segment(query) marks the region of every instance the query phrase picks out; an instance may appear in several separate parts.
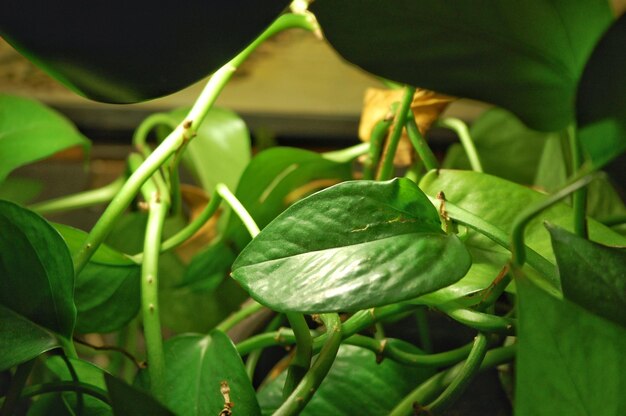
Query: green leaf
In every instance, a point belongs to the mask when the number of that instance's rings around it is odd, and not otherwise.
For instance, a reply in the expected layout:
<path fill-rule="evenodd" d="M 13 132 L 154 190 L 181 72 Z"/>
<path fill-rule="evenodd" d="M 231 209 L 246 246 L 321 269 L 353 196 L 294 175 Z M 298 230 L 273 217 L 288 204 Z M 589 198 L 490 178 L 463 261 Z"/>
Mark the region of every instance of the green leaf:
<path fill-rule="evenodd" d="M 591 312 L 622 325 L 626 327 L 626 247 L 608 247 L 584 239 L 557 227 L 547 226 L 551 236 L 565 298 L 581 306 Z"/>
<path fill-rule="evenodd" d="M 174 416 L 175 414 L 162 405 L 148 393 L 127 384 L 123 381 L 105 372 L 105 380 L 108 392 L 110 397 L 114 415 L 119 416 L 143 416 L 147 415 L 156 416 Z"/>
<path fill-rule="evenodd" d="M 205 249 L 195 255 L 186 270 L 180 285 L 182 287 L 188 286 L 195 291 L 201 290 L 207 292 L 212 292 L 218 287 L 227 275 L 236 257 L 231 248 L 227 246 L 221 240 L 212 244 Z"/>
<path fill-rule="evenodd" d="M 324 187 L 351 178 L 351 163 L 339 163 L 325 159 L 318 153 L 294 148 L 278 147 L 269 149 L 255 156 L 250 163 L 242 176 L 236 191 L 235 195 L 252 216 L 257 224 L 261 229 L 265 226 L 294 201 Z M 236 247 L 241 250 L 251 239 L 247 230 L 236 216 L 231 213 L 225 231 L 225 242 L 233 241 Z"/>
<path fill-rule="evenodd" d="M 618 416 L 626 413 L 626 400 L 623 393 L 626 386 L 624 371 L 626 367 L 626 329 L 594 315 L 567 301 L 554 298 L 537 287 L 527 279 L 517 280 L 519 298 L 518 351 L 517 356 L 515 413 L 521 415 L 593 415 L 597 414 Z"/>
<path fill-rule="evenodd" d="M 538 130 L 555 131 L 562 129 L 574 121 L 574 105 L 578 81 L 595 44 L 614 20 L 607 1 L 531 0 L 520 2 L 483 1 L 478 5 L 474 2 L 443 2 L 436 0 L 417 0 L 391 3 L 377 0 L 318 0 L 310 7 L 319 20 L 326 37 L 344 58 L 377 75 L 393 80 L 457 96 L 476 99 L 492 103 L 512 111 L 526 124 Z"/>
<path fill-rule="evenodd" d="M 166 365 L 166 380 L 169 387 L 167 398 L 167 405 L 178 415 L 210 416 L 219 415 L 224 407 L 224 398 L 221 392 L 221 383 L 225 381 L 230 389 L 230 399 L 235 404 L 234 413 L 244 415 L 259 415 L 260 411 L 255 392 L 247 375 L 242 361 L 230 339 L 220 331 L 216 330 L 205 336 L 189 334 L 178 336 L 169 340 L 164 344 Z"/>
<path fill-rule="evenodd" d="M 115 331 L 123 327 L 138 314 L 140 306 L 140 266 L 124 255 L 103 244 L 98 249 L 85 267 L 77 277 L 74 295 L 74 299 L 78 312 L 77 321 L 75 330 L 80 333 L 103 333 Z M 71 251 L 75 252 L 80 248 L 88 236 L 85 232 L 65 225 L 55 224 L 55 228 L 61 233 Z"/>
<path fill-rule="evenodd" d="M 434 197 L 442 190 L 445 194 L 446 200 L 470 212 L 510 235 L 514 220 L 519 213 L 530 205 L 547 197 L 543 194 L 528 188 L 490 175 L 467 171 L 440 170 L 439 172 L 430 172 L 420 181 L 420 186 L 424 192 Z M 465 278 L 458 283 L 462 284 L 466 278 L 477 283 L 482 280 L 484 289 L 490 284 L 510 258 L 509 252 L 476 231 L 471 230 L 465 243 L 473 258 L 473 264 Z M 542 213 L 526 227 L 525 240 L 527 245 L 549 260 L 555 263 L 550 238 L 543 225 L 544 219 L 569 230 L 573 228 L 573 218 L 572 209 L 564 203 L 560 203 Z M 597 222 L 589 218 L 589 230 L 591 238 L 608 245 L 626 245 L 626 238 Z"/>
<path fill-rule="evenodd" d="M 482 114 L 471 126 L 470 133 L 473 139 L 483 167 L 484 172 L 515 182 L 523 184 L 532 184 L 535 178 L 536 170 L 542 155 L 542 150 L 547 140 L 553 138 L 558 138 L 558 134 L 538 132 L 528 128 L 512 114 L 505 110 L 498 108 L 493 108 Z M 463 147 L 458 143 L 450 147 L 442 166 L 448 169 L 470 169 L 469 161 Z"/>
<path fill-rule="evenodd" d="M 341 345 L 337 357 L 324 381 L 309 403 L 300 415 L 307 416 L 327 415 L 340 416 L 352 416 L 358 408 L 358 414 L 362 416 L 370 415 L 375 416 L 387 414 L 415 387 L 432 375 L 432 370 L 427 368 L 411 367 L 399 364 L 391 360 L 387 360 L 377 363 L 375 355 L 371 351 L 351 345 Z M 264 414 L 272 414 L 282 403 L 282 393 L 286 372 L 282 372 L 280 376 L 270 381 L 257 395 Z M 415 352 L 416 348 L 406 342 L 401 344 L 410 351 Z"/>
<path fill-rule="evenodd" d="M 626 56 L 623 52 L 626 41 L 626 15 L 622 15 L 611 27 L 598 44 L 590 57 L 579 84 L 576 105 L 578 122 L 580 127 L 580 139 L 584 148 L 596 167 L 602 166 L 626 150 Z"/>
<path fill-rule="evenodd" d="M 43 184 L 41 181 L 28 178 L 18 177 L 7 177 L 4 181 L 0 181 L 0 200 L 6 200 L 23 205 L 30 202 L 39 195 L 43 188 Z"/>
<path fill-rule="evenodd" d="M 45 352 L 58 347 L 61 345 L 56 335 L 47 329 L 42 327 L 23 317 L 23 316 L 0 304 L 0 371 L 3 371 L 34 358 Z"/>
<path fill-rule="evenodd" d="M 76 308 L 73 301 L 74 281 L 74 272 L 71 256 L 64 241 L 57 231 L 40 216 L 11 202 L 0 201 L 0 304 L 42 327 L 54 332 L 67 339 L 71 339 L 76 318 Z"/>
<path fill-rule="evenodd" d="M 396 179 L 386 182 L 360 181 L 345 182 L 317 193 L 291 206 L 264 229 L 242 252 L 233 266 L 233 276 L 255 299 L 275 310 L 313 313 L 356 310 L 393 303 L 426 294 L 454 283 L 466 273 L 472 261 L 462 242 L 454 235 L 447 236 L 441 229 L 438 213 L 428 199 L 413 182 L 407 179 Z"/>
<path fill-rule="evenodd" d="M 182 161 L 185 167 L 189 170 L 205 191 L 212 192 L 218 183 L 224 183 L 231 189 L 235 189 L 242 174 L 251 158 L 250 137 L 246 124 L 237 114 L 229 110 L 220 108 L 212 108 L 208 113 L 197 131 L 196 137 L 189 143 L 183 155 Z M 183 121 L 189 111 L 186 107 L 172 111 L 168 114 L 175 122 L 179 123 Z"/>
<path fill-rule="evenodd" d="M 50 156 L 57 152 L 75 146 L 81 145 L 87 150 L 89 146 L 89 142 L 75 127 L 70 121 L 57 112 L 33 100 L 4 94 L 0 94 L 0 183 L 12 171 L 18 167 Z"/>

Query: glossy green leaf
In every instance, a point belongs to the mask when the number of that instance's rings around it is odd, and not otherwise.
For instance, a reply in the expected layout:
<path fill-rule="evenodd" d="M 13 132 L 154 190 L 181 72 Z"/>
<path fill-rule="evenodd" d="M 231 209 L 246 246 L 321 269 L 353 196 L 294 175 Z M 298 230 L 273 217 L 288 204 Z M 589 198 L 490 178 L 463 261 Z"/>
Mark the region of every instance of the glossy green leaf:
<path fill-rule="evenodd" d="M 482 114 L 470 127 L 470 134 L 474 141 L 484 172 L 518 183 L 529 184 L 533 183 L 545 143 L 552 138 L 558 138 L 559 134 L 538 132 L 528 128 L 512 114 L 505 110 L 498 108 L 493 108 Z M 460 144 L 454 144 L 449 149 L 442 166 L 448 169 L 471 169 L 469 161 L 463 148 Z"/>
<path fill-rule="evenodd" d="M 526 187 L 490 175 L 466 171 L 442 170 L 426 175 L 420 183 L 421 190 L 434 197 L 438 192 L 443 191 L 447 200 L 468 211 L 509 234 L 516 216 L 531 204 L 545 198 L 543 194 Z M 482 280 L 484 288 L 490 284 L 510 258 L 509 252 L 476 231 L 470 230 L 466 245 L 470 252 L 474 261 L 470 270 L 464 279 L 470 279 L 477 283 Z M 526 227 L 525 240 L 527 245 L 549 260 L 555 262 L 549 235 L 542 223 L 546 220 L 570 230 L 573 226 L 573 217 L 571 208 L 564 203 L 560 203 L 542 213 Z M 589 231 L 592 239 L 610 245 L 625 245 L 626 238 L 589 218 Z"/>
<path fill-rule="evenodd" d="M 140 306 L 140 266 L 124 255 L 103 244 L 98 249 L 87 265 L 76 278 L 74 297 L 78 313 L 75 331 L 82 333 L 90 333 L 94 332 L 103 333 L 115 331 L 123 327 L 138 313 Z M 87 236 L 85 232 L 65 225 L 55 224 L 56 228 L 62 235 L 71 251 L 75 252 L 81 247 Z"/>
<path fill-rule="evenodd" d="M 147 415 L 156 416 L 173 416 L 176 415 L 146 392 L 135 387 L 128 385 L 123 381 L 111 375 L 105 373 L 105 381 L 110 398 L 114 416 L 143 416 Z"/>
<path fill-rule="evenodd" d="M 178 336 L 169 340 L 164 344 L 166 365 L 166 381 L 168 385 L 167 404 L 177 415 L 200 416 L 210 416 L 219 415 L 224 406 L 224 398 L 221 392 L 221 383 L 225 381 L 230 389 L 230 399 L 235 405 L 232 413 L 251 416 L 261 414 L 255 392 L 247 375 L 242 361 L 231 340 L 224 333 L 214 329 L 208 336 L 190 334 Z"/>
<path fill-rule="evenodd" d="M 43 188 L 43 184 L 41 181 L 28 178 L 18 177 L 7 177 L 4 181 L 0 181 L 0 200 L 6 200 L 23 205 L 30 202 L 39 195 Z"/>
<path fill-rule="evenodd" d="M 240 178 L 251 158 L 250 135 L 245 122 L 235 113 L 229 110 L 220 108 L 212 108 L 208 113 L 197 131 L 196 137 L 189 143 L 182 159 L 183 164 L 192 174 L 205 191 L 212 192 L 218 183 L 224 183 L 231 189 L 235 189 Z M 182 108 L 169 113 L 175 122 L 182 122 L 188 113 L 188 109 Z"/>
<path fill-rule="evenodd" d="M 356 310 L 393 303 L 426 294 L 454 283 L 466 273 L 472 261 L 462 242 L 454 235 L 447 236 L 441 229 L 438 213 L 428 199 L 413 182 L 407 179 L 396 179 L 386 182 L 360 181 L 345 182 L 317 193 L 291 206 L 264 229 L 242 252 L 233 266 L 233 276 L 258 301 L 278 311 L 321 312 Z"/>
<path fill-rule="evenodd" d="M 88 141 L 75 127 L 70 121 L 57 112 L 33 100 L 0 93 L 0 183 L 14 169 L 29 163 L 46 158 L 61 150 L 80 145 L 87 149 L 89 145 Z"/>
<path fill-rule="evenodd" d="M 548 226 L 558 266 L 563 291 L 565 298 L 581 306 L 591 312 L 622 325 L 626 327 L 626 247 L 608 247 L 584 239 L 557 227 Z"/>
<path fill-rule="evenodd" d="M 387 360 L 377 363 L 375 354 L 360 347 L 348 345 L 341 345 L 337 357 L 324 381 L 309 403 L 300 415 L 307 416 L 327 415 L 340 416 L 351 416 L 357 413 L 361 416 L 375 416 L 387 414 L 415 387 L 432 375 L 432 370 L 427 368 L 411 367 L 399 364 L 391 360 Z M 264 414 L 272 414 L 282 403 L 282 389 L 286 375 L 284 371 L 280 376 L 270 381 L 257 395 Z M 403 346 L 413 352 L 417 349 L 406 342 Z"/>
<path fill-rule="evenodd" d="M 10 309 L 0 304 L 0 372 L 36 357 L 43 353 L 60 346 L 59 340 L 55 334 L 49 330 L 38 325 L 18 314 Z"/>
<path fill-rule="evenodd" d="M 574 105 L 577 85 L 588 58 L 598 40 L 614 19 L 607 1 L 531 0 L 513 3 L 490 0 L 477 4 L 471 1 L 443 2 L 435 0 L 419 0 L 391 3 L 375 0 L 317 0 L 311 7 L 318 19 L 327 38 L 344 58 L 377 75 L 397 81 L 457 96 L 477 99 L 495 104 L 513 112 L 526 124 L 539 130 L 556 131 L 564 128 L 574 120 Z"/>
<path fill-rule="evenodd" d="M 597 414 L 618 416 L 626 413 L 626 399 L 623 393 L 626 386 L 624 371 L 626 367 L 626 332 L 624 328 L 598 317 L 567 301 L 554 298 L 537 287 L 524 277 L 517 281 L 519 298 L 518 307 L 518 347 L 516 369 L 516 386 L 515 405 L 516 415 L 593 415 Z"/>
<path fill-rule="evenodd" d="M 257 224 L 261 229 L 265 226 L 293 202 L 295 198 L 299 199 L 315 191 L 340 181 L 351 179 L 351 164 L 334 162 L 324 158 L 318 153 L 294 148 L 279 147 L 269 149 L 255 156 L 246 169 L 236 190 L 235 195 L 252 216 Z M 249 233 L 238 218 L 234 215 L 230 215 L 225 232 L 225 238 L 226 242 L 232 241 L 240 251 L 250 240 Z"/>
<path fill-rule="evenodd" d="M 626 150 L 626 55 L 623 48 L 626 43 L 626 14 L 615 22 L 598 44 L 590 57 L 581 79 L 576 100 L 577 118 L 581 128 L 580 135 L 581 141 L 585 150 L 596 166 L 602 166 Z"/>
<path fill-rule="evenodd" d="M 40 216 L 15 204 L 5 201 L 0 201 L 0 304 L 42 327 L 54 332 L 67 339 L 71 339 L 76 318 L 76 308 L 73 301 L 74 281 L 74 272 L 71 256 L 64 241 L 57 231 Z"/>
<path fill-rule="evenodd" d="M 185 272 L 181 285 L 182 288 L 188 286 L 195 291 L 204 291 L 211 292 L 216 289 L 228 274 L 236 256 L 231 248 L 226 245 L 220 240 L 195 255 Z"/>

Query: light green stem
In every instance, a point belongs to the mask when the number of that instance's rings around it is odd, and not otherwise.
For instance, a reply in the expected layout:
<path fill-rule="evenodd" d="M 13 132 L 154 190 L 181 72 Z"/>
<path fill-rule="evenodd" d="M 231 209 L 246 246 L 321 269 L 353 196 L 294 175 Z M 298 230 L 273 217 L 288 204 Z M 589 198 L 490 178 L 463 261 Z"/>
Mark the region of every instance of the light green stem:
<path fill-rule="evenodd" d="M 73 255 L 75 274 L 79 273 L 108 234 L 116 221 L 132 201 L 142 185 L 187 141 L 192 139 L 199 126 L 221 92 L 236 70 L 261 43 L 277 33 L 292 28 L 299 28 L 313 31 L 319 28 L 309 16 L 287 14 L 280 17 L 264 32 L 243 51 L 229 62 L 214 73 L 183 122 L 176 127 L 152 153 L 148 156 L 143 164 L 131 175 L 107 208 L 89 234 L 83 246 Z"/>
<path fill-rule="evenodd" d="M 247 374 L 250 380 L 253 381 L 256 367 L 260 359 L 263 349 L 258 349 L 251 352 L 247 357 L 245 365 Z M 277 314 L 270 322 L 267 326 L 263 332 L 266 333 L 270 333 L 278 329 L 281 325 L 283 321 L 284 317 L 282 314 Z"/>
<path fill-rule="evenodd" d="M 384 119 L 377 122 L 374 126 L 371 133 L 370 138 L 368 157 L 363 167 L 363 179 L 370 180 L 375 178 L 380 160 L 383 145 L 388 134 L 389 129 L 392 123 L 393 119 Z"/>
<path fill-rule="evenodd" d="M 254 220 L 242 204 L 228 188 L 226 185 L 220 183 L 216 185 L 216 191 L 228 204 L 233 210 L 241 220 L 248 231 L 253 238 L 257 236 L 261 232 Z"/>
<path fill-rule="evenodd" d="M 287 398 L 294 390 L 309 369 L 311 363 L 312 353 L 312 338 L 310 330 L 303 314 L 290 312 L 292 313 L 285 313 L 296 339 L 296 346 L 295 355 L 289 365 L 286 379 L 283 390 L 283 398 Z"/>
<path fill-rule="evenodd" d="M 411 115 L 407 117 L 406 126 L 409 139 L 425 167 L 428 170 L 438 169 L 439 165 L 438 161 L 422 134 L 421 134 L 413 116 Z"/>
<path fill-rule="evenodd" d="M 524 232 L 527 225 L 533 218 L 546 209 L 554 205 L 575 191 L 587 185 L 594 179 L 595 175 L 591 174 L 583 177 L 559 190 L 555 193 L 540 201 L 532 205 L 520 213 L 516 218 L 513 224 L 512 230 L 510 247 L 512 254 L 512 262 L 514 267 L 521 268 L 528 259 L 530 264 L 530 258 L 528 249 L 524 244 Z"/>
<path fill-rule="evenodd" d="M 171 129 L 175 129 L 178 123 L 169 115 L 162 113 L 157 113 L 149 116 L 140 123 L 139 127 L 135 130 L 132 141 L 135 148 L 146 158 L 149 156 L 152 151 L 149 147 L 146 142 L 148 134 L 156 127 L 160 125 L 165 125 Z"/>
<path fill-rule="evenodd" d="M 475 338 L 470 354 L 460 370 L 451 383 L 436 400 L 427 407 L 431 413 L 436 414 L 455 402 L 465 390 L 474 377 L 478 372 L 486 354 L 488 345 L 487 338 L 484 334 L 480 333 Z"/>
<path fill-rule="evenodd" d="M 313 396 L 328 373 L 336 357 L 342 339 L 341 322 L 337 314 L 324 314 L 320 316 L 326 327 L 326 341 L 318 357 L 309 370 L 304 376 L 293 392 L 275 412 L 273 416 L 279 416 L 296 415 L 303 409 Z"/>
<path fill-rule="evenodd" d="M 379 180 L 388 180 L 393 176 L 394 166 L 394 160 L 398 145 L 402 135 L 402 132 L 405 126 L 409 109 L 415 92 L 415 87 L 405 87 L 405 92 L 396 114 L 394 128 L 387 144 L 382 165 L 378 177 Z"/>
<path fill-rule="evenodd" d="M 28 208 L 40 214 L 50 214 L 74 210 L 88 207 L 100 204 L 106 203 L 112 200 L 122 187 L 126 179 L 121 177 L 103 187 L 45 201 L 34 204 Z"/>
<path fill-rule="evenodd" d="M 358 157 L 368 152 L 370 148 L 370 143 L 361 143 L 344 149 L 328 152 L 322 153 L 322 157 L 328 160 L 333 161 L 339 163 L 345 163 L 349 162 Z"/>
<path fill-rule="evenodd" d="M 472 170 L 479 172 L 483 172 L 483 168 L 476 148 L 466 123 L 457 118 L 448 117 L 439 120 L 437 125 L 443 127 L 453 130 L 457 134 L 469 160 Z"/>
<path fill-rule="evenodd" d="M 438 373 L 420 385 L 402 400 L 389 414 L 389 416 L 402 416 L 415 415 L 415 405 L 426 403 L 432 400 L 443 390 L 454 381 L 465 365 L 465 363 L 460 363 L 450 369 Z M 513 360 L 515 356 L 516 348 L 515 344 L 507 347 L 498 348 L 488 351 L 485 356 L 479 368 L 479 371 L 484 371 Z"/>
<path fill-rule="evenodd" d="M 240 322 L 252 315 L 264 309 L 265 307 L 259 303 L 253 300 L 252 299 L 250 304 L 246 305 L 239 310 L 235 312 L 220 323 L 215 328 L 225 333 L 227 332 Z"/>

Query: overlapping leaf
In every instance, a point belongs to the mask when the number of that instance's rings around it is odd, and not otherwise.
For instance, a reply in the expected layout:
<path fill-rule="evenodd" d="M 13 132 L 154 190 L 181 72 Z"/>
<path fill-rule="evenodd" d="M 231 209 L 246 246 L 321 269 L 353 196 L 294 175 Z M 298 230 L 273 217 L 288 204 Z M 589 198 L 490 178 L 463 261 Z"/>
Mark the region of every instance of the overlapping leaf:
<path fill-rule="evenodd" d="M 242 284 L 256 300 L 279 311 L 320 312 L 355 310 L 392 303 L 426 294 L 454 283 L 465 274 L 471 263 L 471 257 L 457 236 L 443 234 L 437 212 L 428 199 L 413 182 L 406 179 L 396 179 L 388 182 L 356 181 L 346 182 L 317 193 L 291 206 L 264 229 L 242 252 L 233 266 L 233 277 Z"/>

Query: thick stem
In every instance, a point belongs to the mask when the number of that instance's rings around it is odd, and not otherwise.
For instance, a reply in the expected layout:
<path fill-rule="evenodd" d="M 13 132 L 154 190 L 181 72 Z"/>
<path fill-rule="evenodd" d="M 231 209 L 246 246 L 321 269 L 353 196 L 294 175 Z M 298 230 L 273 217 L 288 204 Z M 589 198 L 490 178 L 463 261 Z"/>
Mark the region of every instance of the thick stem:
<path fill-rule="evenodd" d="M 283 390 L 283 398 L 287 399 L 301 381 L 310 367 L 312 355 L 312 336 L 304 315 L 291 312 L 293 313 L 285 313 L 296 339 L 296 346 L 295 355 L 289 365 L 286 379 Z"/>
<path fill-rule="evenodd" d="M 77 275 L 87 263 L 95 251 L 108 235 L 114 224 L 131 202 L 143 184 L 187 141 L 192 139 L 199 126 L 221 92 L 236 70 L 260 44 L 277 33 L 292 28 L 299 28 L 314 31 L 319 28 L 309 16 L 287 14 L 280 17 L 264 32 L 243 51 L 228 63 L 215 72 L 194 104 L 184 121 L 176 127 L 152 153 L 148 156 L 143 164 L 131 175 L 107 208 L 89 234 L 82 247 L 73 255 L 75 274 Z"/>
<path fill-rule="evenodd" d="M 379 164 L 383 146 L 393 120 L 392 118 L 379 120 L 373 127 L 370 137 L 368 156 L 363 167 L 363 180 L 373 180 Z"/>
<path fill-rule="evenodd" d="M 415 92 L 415 88 L 406 86 L 404 95 L 397 111 L 394 123 L 394 128 L 387 144 L 381 168 L 377 178 L 380 180 L 387 180 L 392 178 L 394 169 L 394 160 L 398 145 L 404 129 L 412 100 Z"/>
<path fill-rule="evenodd" d="M 426 353 L 431 353 L 433 350 L 432 340 L 430 334 L 426 308 L 420 308 L 415 311 L 415 316 L 421 347 Z"/>
<path fill-rule="evenodd" d="M 453 130 L 458 136 L 467 156 L 473 171 L 483 172 L 483 168 L 476 148 L 466 123 L 459 119 L 448 117 L 439 120 L 437 124 L 440 126 Z"/>
<path fill-rule="evenodd" d="M 409 139 L 424 165 L 427 170 L 439 169 L 439 163 L 436 157 L 428 145 L 422 134 L 421 134 L 413 116 L 409 115 L 406 122 L 406 127 Z"/>
<path fill-rule="evenodd" d="M 320 316 L 326 327 L 326 341 L 318 357 L 309 370 L 304 376 L 293 392 L 277 410 L 273 416 L 282 416 L 298 414 L 306 405 L 310 400 L 328 373 L 336 357 L 342 339 L 341 322 L 337 314 L 324 314 Z"/>

